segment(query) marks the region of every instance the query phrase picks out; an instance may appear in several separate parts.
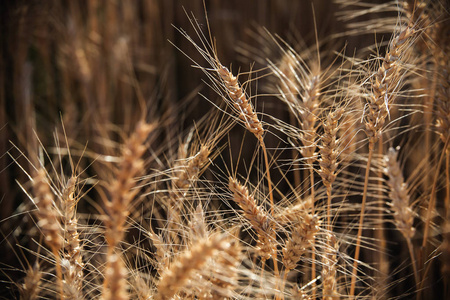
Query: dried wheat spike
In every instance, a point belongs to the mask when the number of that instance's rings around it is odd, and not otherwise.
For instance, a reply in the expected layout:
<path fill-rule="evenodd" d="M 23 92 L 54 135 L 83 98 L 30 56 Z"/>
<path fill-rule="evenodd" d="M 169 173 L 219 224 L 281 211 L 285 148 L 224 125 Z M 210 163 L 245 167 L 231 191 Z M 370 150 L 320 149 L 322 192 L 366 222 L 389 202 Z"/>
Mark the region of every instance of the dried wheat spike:
<path fill-rule="evenodd" d="M 105 277 L 108 283 L 108 287 L 103 289 L 102 299 L 107 299 L 122 300 L 129 299 L 127 288 L 127 280 L 128 272 L 122 260 L 121 255 L 114 253 L 110 253 L 112 254 L 108 254 L 107 261 L 107 267 L 105 271 Z"/>
<path fill-rule="evenodd" d="M 300 151 L 303 157 L 307 158 L 308 164 L 312 164 L 315 159 L 316 144 L 315 142 L 316 138 L 317 124 L 317 118 L 319 107 L 320 85 L 321 81 L 319 75 L 313 75 L 311 74 L 308 79 L 306 83 L 304 94 L 301 96 L 303 109 L 302 108 L 301 119 L 302 123 L 303 137 L 302 141 L 304 146 Z"/>
<path fill-rule="evenodd" d="M 40 284 L 41 286 L 42 273 L 38 264 L 36 262 L 33 267 L 30 266 L 26 273 L 23 284 L 18 285 L 20 295 L 20 299 L 25 300 L 32 300 L 39 299 L 39 293 L 41 289 Z"/>
<path fill-rule="evenodd" d="M 283 249 L 283 257 L 282 261 L 285 268 L 287 272 L 295 268 L 297 263 L 300 259 L 303 254 L 312 246 L 316 234 L 319 230 L 320 221 L 317 215 L 305 214 L 302 219 L 298 222 L 294 224 L 291 235 L 285 245 Z"/>
<path fill-rule="evenodd" d="M 327 193 L 331 192 L 331 186 L 335 180 L 336 176 L 337 163 L 337 159 L 339 152 L 337 144 L 337 140 L 338 122 L 341 117 L 343 113 L 343 109 L 339 109 L 327 115 L 327 121 L 323 123 L 324 133 L 321 138 L 322 144 L 320 147 L 321 158 L 320 158 L 319 162 L 321 169 L 319 173 L 325 186 L 327 189 Z"/>
<path fill-rule="evenodd" d="M 116 178 L 109 188 L 110 190 L 111 199 L 105 203 L 108 215 L 105 235 L 108 245 L 107 262 L 105 272 L 105 278 L 103 292 L 103 299 L 128 299 L 127 284 L 126 280 L 128 272 L 119 254 L 114 253 L 114 249 L 124 238 L 126 227 L 126 220 L 129 213 L 128 208 L 138 189 L 132 189 L 135 185 L 135 176 L 144 169 L 144 163 L 141 157 L 146 150 L 145 141 L 152 130 L 153 126 L 140 121 L 132 135 L 126 142 L 123 151 L 121 164 L 116 174 Z"/>
<path fill-rule="evenodd" d="M 230 177 L 229 182 L 229 188 L 233 193 L 233 201 L 237 203 L 241 208 L 243 210 L 244 216 L 250 223 L 258 236 L 258 245 L 259 251 L 263 259 L 269 259 L 276 249 L 276 241 L 274 240 L 275 232 L 274 234 L 272 223 L 269 218 L 267 213 L 263 209 L 263 208 L 257 205 L 255 199 L 249 194 L 248 189 L 237 181 L 237 180 Z"/>
<path fill-rule="evenodd" d="M 152 299 L 153 295 L 152 290 L 147 282 L 147 280 L 143 278 L 139 272 L 138 274 L 134 275 L 133 278 L 133 283 L 132 285 L 135 291 L 137 299 L 140 300 L 145 300 Z"/>
<path fill-rule="evenodd" d="M 189 228 L 190 234 L 188 235 L 192 238 L 190 240 L 194 243 L 199 240 L 201 240 L 207 237 L 207 235 L 208 229 L 205 220 L 204 212 L 202 206 L 198 204 L 196 209 L 193 213 L 189 222 Z"/>
<path fill-rule="evenodd" d="M 217 264 L 219 267 L 217 270 L 217 274 L 211 280 L 215 287 L 212 293 L 214 299 L 220 299 L 224 297 L 231 297 L 233 291 L 238 284 L 238 277 L 237 268 L 240 262 L 242 251 L 239 241 L 235 240 L 231 242 L 231 243 L 229 248 L 224 251 L 225 255 L 221 256 L 217 259 Z"/>
<path fill-rule="evenodd" d="M 125 146 L 123 150 L 121 163 L 117 171 L 115 181 L 109 186 L 111 198 L 106 204 L 107 211 L 109 218 L 107 226 L 106 237 L 109 245 L 116 245 L 123 239 L 125 222 L 128 215 L 128 207 L 138 190 L 133 188 L 135 185 L 135 176 L 141 172 L 144 167 L 144 163 L 141 157 L 146 149 L 144 143 L 154 126 L 141 122 L 136 127 L 135 131 L 131 137 L 126 141 Z"/>
<path fill-rule="evenodd" d="M 302 217 L 306 215 L 309 210 L 313 207 L 313 198 L 311 197 L 306 198 L 308 199 L 302 200 L 298 203 L 294 205 L 283 208 L 283 210 L 276 214 L 274 218 L 277 224 L 282 225 L 286 225 L 290 223 L 294 223 L 301 219 Z"/>
<path fill-rule="evenodd" d="M 399 231 L 403 234 L 406 239 L 411 239 L 415 233 L 415 228 L 413 227 L 414 213 L 410 205 L 410 199 L 407 185 L 404 181 L 401 169 L 397 160 L 398 153 L 396 149 L 390 148 L 388 153 L 385 157 L 385 162 L 386 166 L 384 171 L 389 178 L 388 184 L 390 189 L 389 196 L 392 202 L 391 204 L 394 214 L 395 224 Z"/>
<path fill-rule="evenodd" d="M 163 273 L 157 285 L 157 293 L 154 299 L 157 300 L 161 300 L 170 299 L 179 293 L 179 292 L 196 271 L 200 271 L 204 264 L 218 252 L 226 251 L 230 246 L 230 244 L 223 235 L 216 235 L 208 239 L 197 243 L 191 250 L 182 254 L 177 258 L 171 264 Z"/>
<path fill-rule="evenodd" d="M 45 242 L 54 250 L 59 251 L 62 247 L 64 242 L 62 232 L 60 221 L 60 215 L 54 206 L 54 197 L 46 177 L 46 171 L 42 168 L 40 168 L 33 180 L 33 188 L 35 197 L 34 202 L 38 209 L 35 212 L 38 221 L 38 225 L 41 229 L 45 239 Z"/>
<path fill-rule="evenodd" d="M 375 73 L 371 82 L 371 91 L 368 106 L 368 112 L 365 116 L 365 121 L 366 133 L 369 139 L 369 146 L 373 147 L 378 140 L 383 126 L 385 124 L 385 120 L 389 113 L 389 104 L 393 102 L 399 89 L 399 85 L 402 79 L 402 75 L 400 63 L 406 52 L 410 46 L 409 42 L 416 31 L 409 25 L 395 36 L 390 43 L 386 54 L 382 61 L 381 65 Z"/>
<path fill-rule="evenodd" d="M 325 245 L 325 250 L 323 254 L 322 275 L 322 284 L 323 288 L 322 292 L 323 296 L 322 300 L 337 300 L 340 298 L 337 289 L 336 275 L 338 262 L 337 261 L 338 244 L 337 245 L 336 237 L 330 232 L 327 236 L 327 241 Z"/>
<path fill-rule="evenodd" d="M 172 182 L 172 186 L 169 192 L 169 202 L 168 206 L 170 214 L 174 210 L 179 211 L 183 202 L 183 195 L 190 186 L 193 180 L 198 177 L 201 170 L 203 166 L 207 163 L 210 152 L 209 148 L 206 146 L 202 146 L 197 154 L 183 161 L 175 167 L 174 176 L 175 176 Z"/>
<path fill-rule="evenodd" d="M 293 53 L 289 50 L 282 60 L 280 68 L 275 70 L 281 80 L 281 92 L 283 97 L 294 110 L 298 111 L 301 124 L 301 141 L 303 145 L 300 152 L 310 166 L 315 160 L 316 143 L 317 119 L 319 111 L 319 106 L 320 88 L 321 80 L 320 75 L 315 75 L 304 70 L 305 67 L 301 65 Z M 297 75 L 297 71 L 301 73 Z"/>
<path fill-rule="evenodd" d="M 252 133 L 260 140 L 264 132 L 262 125 L 257 116 L 251 104 L 248 100 L 245 94 L 236 77 L 224 66 L 219 63 L 219 67 L 217 71 L 220 77 L 225 84 L 226 89 L 230 98 L 232 99 L 234 107 L 240 112 L 239 116 L 241 120 L 245 123 L 247 129 Z"/>
<path fill-rule="evenodd" d="M 65 248 L 64 258 L 61 264 L 63 268 L 63 280 L 65 297 L 71 299 L 83 299 L 82 291 L 83 273 L 82 249 L 80 242 L 78 228 L 78 221 L 75 210 L 78 199 L 75 195 L 76 177 L 72 176 L 67 183 L 62 196 L 62 201 L 64 216 L 64 223 L 65 239 L 64 250 Z"/>
<path fill-rule="evenodd" d="M 296 62 L 295 54 L 288 50 L 283 56 L 281 60 L 279 68 L 274 71 L 280 77 L 281 81 L 281 91 L 287 102 L 294 106 L 298 104 L 297 95 L 298 91 L 298 87 L 296 83 L 297 79 L 295 70 Z"/>

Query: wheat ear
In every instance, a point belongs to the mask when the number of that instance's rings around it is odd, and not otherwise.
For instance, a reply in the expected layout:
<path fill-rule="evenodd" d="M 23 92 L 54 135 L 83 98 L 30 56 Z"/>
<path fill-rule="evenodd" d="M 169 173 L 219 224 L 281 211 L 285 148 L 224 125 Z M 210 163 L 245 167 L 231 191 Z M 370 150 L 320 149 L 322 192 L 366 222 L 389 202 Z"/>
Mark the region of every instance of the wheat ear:
<path fill-rule="evenodd" d="M 180 255 L 166 270 L 164 270 L 157 285 L 157 293 L 154 299 L 157 300 L 161 300 L 170 299 L 175 296 L 191 277 L 195 271 L 199 271 L 209 258 L 213 257 L 218 251 L 224 251 L 229 248 L 230 244 L 222 235 L 217 235 L 205 240 L 201 241 L 190 250 L 185 253 Z"/>
<path fill-rule="evenodd" d="M 273 229 L 273 225 L 271 220 L 263 208 L 257 205 L 254 197 L 249 194 L 248 189 L 237 181 L 237 180 L 230 177 L 229 182 L 229 188 L 233 193 L 233 201 L 236 202 L 243 211 L 244 216 L 249 222 L 258 235 L 258 244 L 261 257 L 265 260 L 269 259 L 271 256 L 275 257 L 276 247 L 275 233 Z"/>
<path fill-rule="evenodd" d="M 288 272 L 296 267 L 297 263 L 300 259 L 303 254 L 313 245 L 316 234 L 319 230 L 320 221 L 317 215 L 307 214 L 309 213 L 303 213 L 294 226 L 291 235 L 287 241 L 283 249 L 283 256 L 282 261 L 285 268 L 285 279 Z"/>
<path fill-rule="evenodd" d="M 26 271 L 26 275 L 22 284 L 18 286 L 21 300 L 34 300 L 39 299 L 39 294 L 41 287 L 42 271 L 41 271 L 38 263 L 35 263 L 33 267 L 30 266 L 28 270 Z"/>
<path fill-rule="evenodd" d="M 371 91 L 368 105 L 368 112 L 365 116 L 365 122 L 366 132 L 369 142 L 369 151 L 366 168 L 362 202 L 358 228 L 355 252 L 350 291 L 350 297 L 354 297 L 356 283 L 357 271 L 361 242 L 367 195 L 369 176 L 374 147 L 380 136 L 387 117 L 389 113 L 389 104 L 393 102 L 400 85 L 402 78 L 400 63 L 410 45 L 409 41 L 414 37 L 415 30 L 409 25 L 393 38 L 389 45 L 388 50 L 385 56 L 382 60 L 382 64 L 372 78 L 371 85 Z"/>
<path fill-rule="evenodd" d="M 322 276 L 322 300 L 334 300 L 341 299 L 337 291 L 337 286 L 336 275 L 338 262 L 337 259 L 337 255 L 336 255 L 339 250 L 335 235 L 332 233 L 328 233 L 325 248 L 323 255 Z"/>
<path fill-rule="evenodd" d="M 256 136 L 257 139 L 260 140 L 264 132 L 262 125 L 255 112 L 251 104 L 248 100 L 242 88 L 239 83 L 237 78 L 224 66 L 219 63 L 218 62 L 219 66 L 217 72 L 220 77 L 224 83 L 229 96 L 233 102 L 234 107 L 240 112 L 239 117 L 244 123 L 247 129 Z"/>
<path fill-rule="evenodd" d="M 108 246 L 107 261 L 105 272 L 105 278 L 103 288 L 103 299 L 116 299 L 114 300 L 128 299 L 127 285 L 126 282 L 128 273 L 120 255 L 114 252 L 115 247 L 123 240 L 126 228 L 126 220 L 129 213 L 128 209 L 131 202 L 139 189 L 132 189 L 136 186 L 134 177 L 138 175 L 144 168 L 144 162 L 141 158 L 146 149 L 145 142 L 149 134 L 153 130 L 153 126 L 140 121 L 137 125 L 133 134 L 126 142 L 123 150 L 121 163 L 119 168 L 116 173 L 115 181 L 110 185 L 109 190 L 111 197 L 110 201 L 106 201 L 107 218 L 105 235 Z"/>
<path fill-rule="evenodd" d="M 407 185 L 404 180 L 400 166 L 397 159 L 399 148 L 395 149 L 391 147 L 385 157 L 385 172 L 389 177 L 388 185 L 389 187 L 389 196 L 391 201 L 391 205 L 394 215 L 394 222 L 397 228 L 405 238 L 407 242 L 412 262 L 417 287 L 419 283 L 418 274 L 414 256 L 412 241 L 411 241 L 416 231 L 413 226 L 414 218 L 414 213 L 410 203 L 410 198 Z"/>
<path fill-rule="evenodd" d="M 38 225 L 41 229 L 44 236 L 45 241 L 50 248 L 55 257 L 56 273 L 60 296 L 62 300 L 64 296 L 62 275 L 60 251 L 64 244 L 61 225 L 60 214 L 54 207 L 54 196 L 51 190 L 51 188 L 46 177 L 46 169 L 40 168 L 33 180 L 33 188 L 35 197 L 34 200 L 35 204 L 38 208 L 35 213 L 38 220 Z"/>
<path fill-rule="evenodd" d="M 343 109 L 337 109 L 337 110 L 328 114 L 326 122 L 323 123 L 324 132 L 321 138 L 321 143 L 320 150 L 321 158 L 319 159 L 320 169 L 319 173 L 326 188 L 328 200 L 327 207 L 327 228 L 330 232 L 332 230 L 331 223 L 331 201 L 332 185 L 336 178 L 336 172 L 338 164 L 337 160 L 339 153 L 337 144 L 339 142 L 337 138 L 338 122 L 343 113 Z"/>
<path fill-rule="evenodd" d="M 66 297 L 70 299 L 83 299 L 82 287 L 83 279 L 83 269 L 84 265 L 82 259 L 82 249 L 80 242 L 78 228 L 78 220 L 76 214 L 76 205 L 78 201 L 75 192 L 77 177 L 73 176 L 68 181 L 62 195 L 62 200 L 64 217 L 65 242 L 64 247 L 65 251 L 62 265 L 64 269 L 64 292 Z"/>
<path fill-rule="evenodd" d="M 413 227 L 414 213 L 410 204 L 410 197 L 408 193 L 408 187 L 404 180 L 400 166 L 397 160 L 399 147 L 398 149 L 390 148 L 387 155 L 385 157 L 385 168 L 384 170 L 385 174 L 389 176 L 388 187 L 389 185 L 389 195 L 391 202 L 391 206 L 394 213 L 394 218 L 396 227 L 403 235 L 407 239 L 412 239 L 415 233 L 415 228 Z"/>
<path fill-rule="evenodd" d="M 179 216 L 184 202 L 185 195 L 192 183 L 194 179 L 198 177 L 203 166 L 207 164 L 210 151 L 207 146 L 202 146 L 198 152 L 193 156 L 185 160 L 182 160 L 174 169 L 174 177 L 172 181 L 172 185 L 169 191 L 169 198 L 167 206 L 168 220 L 169 226 L 175 226 L 179 220 Z"/>
<path fill-rule="evenodd" d="M 246 128 L 252 133 L 253 133 L 260 143 L 263 152 L 266 168 L 266 176 L 268 184 L 269 196 L 271 207 L 271 213 L 273 217 L 275 212 L 272 187 L 272 183 L 270 175 L 270 168 L 269 161 L 265 144 L 263 137 L 264 131 L 262 124 L 258 118 L 251 104 L 248 100 L 236 77 L 224 66 L 217 60 L 218 67 L 217 72 L 224 83 L 226 91 L 233 102 L 233 106 L 239 111 L 239 118 L 244 121 Z"/>

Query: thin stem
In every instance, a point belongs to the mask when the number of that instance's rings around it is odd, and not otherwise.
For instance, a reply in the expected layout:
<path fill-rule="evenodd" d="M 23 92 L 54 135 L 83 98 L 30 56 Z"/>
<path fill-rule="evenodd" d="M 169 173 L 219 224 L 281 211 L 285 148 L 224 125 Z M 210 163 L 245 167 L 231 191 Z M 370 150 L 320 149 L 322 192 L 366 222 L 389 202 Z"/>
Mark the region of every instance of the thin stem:
<path fill-rule="evenodd" d="M 298 163 L 296 162 L 298 157 L 298 152 L 294 147 L 292 150 L 292 155 L 294 171 L 294 179 L 295 187 L 299 187 L 301 185 L 301 181 L 300 170 Z M 295 126 L 297 121 L 292 112 L 292 111 L 289 112 L 290 124 L 294 126 Z"/>
<path fill-rule="evenodd" d="M 271 213 L 272 217 L 275 215 L 274 210 L 274 206 L 273 191 L 271 178 L 270 173 L 269 161 L 268 159 L 267 150 L 264 141 L 262 137 L 260 137 L 259 140 L 260 144 L 262 148 L 265 162 L 266 167 L 266 171 L 265 174 L 268 182 L 269 196 L 271 208 Z"/>
<path fill-rule="evenodd" d="M 275 214 L 274 210 L 274 206 L 273 191 L 271 178 L 270 173 L 269 161 L 268 159 L 267 150 L 263 139 L 262 136 L 259 139 L 261 147 L 263 151 L 266 168 L 266 173 L 265 171 L 266 177 L 268 182 L 269 196 L 271 207 L 271 212 L 272 218 L 273 218 Z M 274 236 L 272 237 L 274 241 L 275 245 L 273 261 L 275 274 L 279 279 L 280 277 L 278 266 L 277 252 L 276 243 L 276 234 L 274 230 Z"/>
<path fill-rule="evenodd" d="M 445 208 L 444 216 L 446 217 L 444 218 L 446 221 L 449 214 L 450 196 L 450 150 L 447 150 L 446 153 L 446 172 L 445 170 L 446 176 L 446 192 L 445 205 L 444 210 Z"/>
<path fill-rule="evenodd" d="M 283 295 L 283 294 L 285 286 L 287 279 L 287 275 L 288 277 L 289 270 L 285 270 L 283 276 L 281 284 L 280 292 L 281 290 L 281 295 Z M 281 297 L 285 298 L 283 296 Z"/>
<path fill-rule="evenodd" d="M 327 187 L 327 229 L 330 233 L 332 231 L 331 218 L 331 208 L 332 198 L 331 194 L 332 190 L 332 186 L 331 185 Z"/>
<path fill-rule="evenodd" d="M 416 287 L 416 291 L 418 290 L 419 286 L 419 277 L 414 254 L 414 249 L 410 238 L 408 238 L 406 239 L 412 264 L 413 268 L 415 281 Z"/>
<path fill-rule="evenodd" d="M 52 251 L 54 256 L 55 256 L 56 270 L 57 279 L 58 283 L 60 298 L 62 300 L 64 299 L 64 290 L 62 277 L 61 258 L 60 258 L 58 249 L 56 247 L 52 247 Z"/>
<path fill-rule="evenodd" d="M 358 262 L 359 258 L 361 241 L 363 224 L 364 220 L 366 200 L 367 198 L 368 183 L 369 179 L 370 169 L 373 153 L 374 144 L 369 142 L 369 152 L 366 169 L 365 176 L 363 195 L 361 206 L 360 220 L 359 221 L 357 239 L 355 253 L 353 266 L 352 277 L 351 282 L 350 297 L 353 298 L 355 291 L 357 272 Z"/>
<path fill-rule="evenodd" d="M 437 182 L 440 172 L 440 167 L 442 164 L 443 159 L 445 155 L 446 151 L 444 150 L 440 157 L 436 170 L 433 184 L 428 207 L 427 211 L 427 215 L 425 224 L 424 233 L 422 244 L 422 248 L 425 248 L 429 233 L 429 229 L 431 221 L 432 216 L 432 212 L 435 204 L 435 199 L 437 186 Z M 444 149 L 448 149 L 447 148 L 449 141 L 448 138 L 444 146 Z"/>
<path fill-rule="evenodd" d="M 389 271 L 389 267 L 386 261 L 386 243 L 384 227 L 383 211 L 384 207 L 383 188 L 383 181 L 379 180 L 378 192 L 379 196 L 378 205 L 378 210 L 377 214 L 379 227 L 375 232 L 375 237 L 379 244 L 378 253 L 378 261 L 379 271 L 378 269 L 380 275 L 378 280 L 379 282 L 378 286 L 387 286 L 387 275 Z M 383 147 L 383 136 L 380 136 L 378 144 L 378 153 L 379 157 L 382 157 L 384 148 Z M 381 169 L 377 178 L 383 178 L 383 172 Z"/>
<path fill-rule="evenodd" d="M 316 277 L 316 266 L 315 262 L 316 260 L 316 256 L 315 251 L 312 251 L 311 260 L 312 258 L 311 279 L 313 280 L 312 289 L 312 299 L 316 299 L 316 285 L 314 280 Z M 309 168 L 310 170 L 310 184 L 312 204 L 312 214 L 313 216 L 315 212 L 314 201 L 315 194 L 314 183 L 314 172 L 312 164 L 311 164 Z M 315 247 L 315 236 L 312 242 L 312 248 L 314 249 Z"/>

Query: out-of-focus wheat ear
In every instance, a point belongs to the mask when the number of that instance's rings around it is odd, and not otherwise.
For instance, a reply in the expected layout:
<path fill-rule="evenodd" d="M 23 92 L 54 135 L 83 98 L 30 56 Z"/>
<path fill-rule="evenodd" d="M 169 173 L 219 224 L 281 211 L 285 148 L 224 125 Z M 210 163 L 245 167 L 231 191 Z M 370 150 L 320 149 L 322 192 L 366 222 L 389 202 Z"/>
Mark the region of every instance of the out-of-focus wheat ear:
<path fill-rule="evenodd" d="M 239 117 L 244 123 L 246 127 L 249 131 L 255 135 L 258 140 L 261 140 L 263 135 L 264 131 L 262 124 L 258 118 L 251 104 L 248 100 L 246 95 L 239 83 L 237 78 L 229 70 L 229 69 L 219 63 L 217 72 L 224 83 L 227 92 L 233 103 L 234 108 L 239 111 Z"/>
<path fill-rule="evenodd" d="M 300 288 L 300 287 L 296 285 L 292 290 L 292 295 L 293 299 L 306 300 L 312 300 L 312 297 L 306 292 Z"/>
<path fill-rule="evenodd" d="M 285 269 L 284 277 L 287 278 L 287 273 L 295 268 L 299 260 L 314 243 L 315 237 L 318 231 L 319 231 L 320 221 L 317 215 L 313 215 L 306 212 L 293 226 L 291 235 L 287 240 L 285 245 L 282 250 L 283 254 L 282 262 Z"/>
<path fill-rule="evenodd" d="M 62 201 L 64 221 L 65 242 L 64 247 L 65 251 L 63 260 L 62 260 L 64 292 L 65 297 L 69 299 L 83 299 L 82 284 L 83 286 L 83 270 L 84 264 L 82 258 L 82 247 L 80 241 L 78 229 L 78 219 L 76 213 L 76 206 L 79 199 L 76 194 L 77 177 L 72 176 L 67 183 L 62 194 Z"/>
<path fill-rule="evenodd" d="M 335 236 L 333 233 L 328 233 L 326 242 L 324 246 L 324 251 L 322 261 L 322 300 L 335 300 L 340 299 L 337 289 L 337 280 L 336 276 L 338 263 L 336 253 L 340 250 Z"/>
<path fill-rule="evenodd" d="M 404 180 L 398 159 L 397 160 L 399 147 L 395 149 L 391 147 L 385 157 L 385 172 L 389 177 L 388 185 L 389 187 L 389 197 L 391 201 L 390 205 L 391 205 L 393 212 L 395 225 L 405 238 L 407 242 L 412 262 L 417 287 L 418 289 L 419 279 L 415 260 L 414 249 L 412 243 L 412 239 L 416 231 L 413 226 L 414 218 L 414 212 L 410 203 L 410 197 L 408 193 L 408 187 Z"/>
<path fill-rule="evenodd" d="M 236 202 L 243 211 L 243 214 L 246 219 L 251 225 L 256 232 L 258 237 L 258 249 L 260 255 L 264 261 L 271 257 L 275 257 L 275 254 L 277 246 L 272 221 L 262 207 L 258 206 L 253 196 L 249 194 L 248 189 L 237 181 L 237 180 L 231 177 L 229 179 L 229 188 L 233 193 L 233 201 Z"/>
<path fill-rule="evenodd" d="M 42 273 L 39 265 L 37 262 L 32 266 L 30 266 L 26 273 L 23 283 L 18 285 L 20 296 L 20 300 L 34 300 L 39 298 L 39 294 L 41 289 L 41 285 Z"/>
<path fill-rule="evenodd" d="M 193 156 L 186 159 L 183 159 L 175 165 L 171 188 L 169 190 L 169 197 L 167 205 L 167 209 L 169 228 L 178 224 L 180 224 L 180 215 L 187 191 L 194 181 L 200 174 L 203 167 L 207 164 L 210 153 L 209 147 L 205 146 L 201 146 L 200 150 Z"/>
<path fill-rule="evenodd" d="M 33 180 L 33 192 L 35 196 L 34 201 L 38 209 L 34 212 L 39 222 L 37 224 L 43 233 L 45 242 L 50 248 L 55 258 L 56 275 L 60 298 L 63 299 L 63 285 L 60 252 L 64 244 L 64 240 L 61 225 L 61 215 L 54 205 L 54 195 L 51 190 L 46 174 L 47 174 L 44 168 L 39 168 Z"/>
<path fill-rule="evenodd" d="M 47 179 L 45 169 L 40 168 L 33 180 L 33 192 L 35 196 L 34 201 L 38 209 L 34 212 L 38 220 L 38 225 L 44 235 L 44 239 L 47 245 L 52 249 L 60 250 L 64 243 L 60 220 L 61 216 L 55 206 L 54 197 Z"/>
<path fill-rule="evenodd" d="M 407 240 L 413 238 L 416 230 L 413 226 L 414 218 L 414 213 L 410 203 L 410 197 L 408 193 L 408 187 L 404 180 L 400 166 L 397 160 L 399 147 L 395 149 L 391 147 L 385 157 L 385 174 L 389 176 L 388 187 L 389 185 L 389 197 L 391 201 L 391 205 L 393 212 L 395 224 L 397 228 Z"/>
<path fill-rule="evenodd" d="M 197 241 L 204 239 L 207 237 L 207 233 L 208 231 L 207 226 L 205 220 L 204 212 L 202 207 L 201 204 L 198 204 L 196 209 L 193 213 L 190 220 L 189 225 L 190 234 L 188 235 L 192 238 L 190 240 L 194 243 Z"/>
<path fill-rule="evenodd" d="M 215 235 L 210 238 L 202 241 L 193 246 L 193 248 L 177 257 L 163 272 L 157 285 L 157 293 L 154 298 L 156 300 L 172 299 L 172 297 L 176 296 L 185 285 L 189 279 L 191 279 L 195 272 L 200 270 L 208 260 L 213 257 L 222 255 L 222 252 L 229 248 L 230 244 L 223 235 Z"/>
<path fill-rule="evenodd" d="M 132 284 L 134 291 L 135 289 L 136 296 L 138 300 L 145 300 L 152 299 L 154 293 L 149 284 L 148 284 L 146 279 L 144 279 L 139 273 L 133 276 Z"/>
<path fill-rule="evenodd" d="M 274 219 L 277 224 L 284 226 L 290 223 L 294 223 L 297 221 L 309 211 L 311 211 L 313 203 L 313 198 L 309 197 L 300 201 L 296 204 L 282 209 L 281 211 L 276 214 Z"/>
<path fill-rule="evenodd" d="M 108 246 L 107 259 L 102 295 L 103 299 L 128 299 L 127 282 L 127 270 L 119 253 L 115 253 L 115 249 L 124 238 L 126 227 L 126 220 L 129 214 L 129 205 L 138 191 L 135 187 L 136 183 L 135 178 L 139 173 L 143 171 L 144 163 L 142 156 L 146 149 L 145 142 L 149 134 L 153 130 L 154 126 L 141 121 L 137 124 L 133 134 L 126 142 L 123 150 L 120 165 L 115 174 L 115 180 L 108 186 L 110 198 L 105 201 L 107 214 L 105 235 Z"/>
<path fill-rule="evenodd" d="M 107 261 L 107 266 L 104 273 L 108 284 L 106 288 L 103 288 L 102 295 L 102 299 L 112 299 L 116 300 L 129 299 L 128 287 L 127 280 L 128 275 L 128 271 L 124 263 L 120 254 L 116 253 L 108 254 Z"/>
<path fill-rule="evenodd" d="M 155 267 L 157 271 L 160 275 L 162 270 L 167 267 L 170 258 L 169 253 L 170 253 L 166 243 L 163 237 L 155 233 L 151 227 L 146 233 L 149 237 L 152 242 L 153 246 L 156 248 L 156 252 L 154 253 L 155 259 Z"/>
<path fill-rule="evenodd" d="M 336 178 L 336 172 L 338 165 L 337 159 L 339 155 L 339 147 L 336 145 L 340 143 L 337 137 L 338 126 L 338 122 L 343 113 L 343 109 L 341 107 L 335 111 L 328 114 L 327 119 L 323 124 L 324 133 L 321 138 L 321 143 L 320 150 L 321 158 L 319 159 L 320 169 L 319 174 L 325 187 L 326 187 L 328 200 L 327 207 L 327 229 L 331 232 L 331 205 L 332 200 L 331 196 L 332 192 L 332 185 Z"/>
<path fill-rule="evenodd" d="M 230 247 L 224 250 L 222 255 L 217 257 L 216 262 L 217 266 L 216 271 L 213 275 L 209 280 L 213 285 L 212 295 L 213 299 L 221 299 L 228 298 L 232 297 L 233 293 L 238 285 L 239 275 L 237 269 L 241 261 L 242 253 L 242 248 L 239 240 L 234 239 L 229 241 L 230 243 Z"/>

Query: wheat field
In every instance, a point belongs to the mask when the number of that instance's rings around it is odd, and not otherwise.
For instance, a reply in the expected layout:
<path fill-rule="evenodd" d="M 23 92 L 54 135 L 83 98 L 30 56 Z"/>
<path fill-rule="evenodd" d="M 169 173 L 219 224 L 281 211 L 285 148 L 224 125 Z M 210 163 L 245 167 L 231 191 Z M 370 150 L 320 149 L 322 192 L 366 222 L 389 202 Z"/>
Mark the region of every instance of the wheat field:
<path fill-rule="evenodd" d="M 279 0 L 249 1 L 188 0 L 20 1 L 0 3 L 0 107 L 0 233 L 0 299 L 450 299 L 450 3 L 446 1 Z"/>

